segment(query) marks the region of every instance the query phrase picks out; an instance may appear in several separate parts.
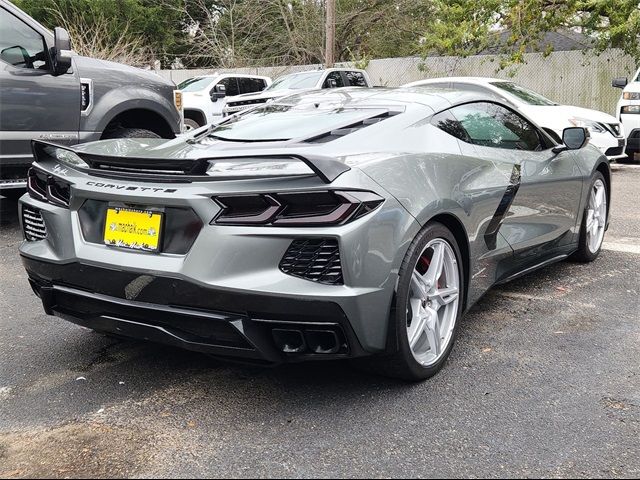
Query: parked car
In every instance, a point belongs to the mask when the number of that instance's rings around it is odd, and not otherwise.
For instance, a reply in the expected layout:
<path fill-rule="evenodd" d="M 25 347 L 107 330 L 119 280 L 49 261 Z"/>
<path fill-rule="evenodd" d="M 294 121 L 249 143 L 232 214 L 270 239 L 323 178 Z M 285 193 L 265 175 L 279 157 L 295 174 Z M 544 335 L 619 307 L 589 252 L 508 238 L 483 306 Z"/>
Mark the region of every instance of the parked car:
<path fill-rule="evenodd" d="M 514 106 L 520 111 L 531 118 L 546 130 L 557 142 L 561 143 L 562 133 L 565 128 L 572 126 L 578 126 L 588 128 L 591 136 L 590 142 L 603 152 L 610 161 L 626 158 L 625 151 L 626 141 L 623 128 L 618 119 L 600 111 L 567 105 L 561 105 L 531 90 L 509 81 L 492 78 L 464 77 L 452 77 L 450 78 L 435 78 L 411 83 L 404 86 L 418 86 L 441 87 L 459 89 L 464 88 L 494 95 L 498 98 Z"/>
<path fill-rule="evenodd" d="M 25 240 L 19 249 L 33 289 L 41 299 L 46 312 L 101 332 L 160 342 L 218 356 L 265 364 L 324 359 L 359 359 L 367 368 L 404 379 L 420 380 L 436 374 L 450 354 L 462 315 L 492 286 L 571 256 L 583 262 L 597 258 L 608 226 L 611 178 L 609 160 L 588 142 L 588 130 L 579 126 L 565 129 L 562 146 L 510 104 L 486 93 L 455 90 L 345 88 L 301 93 L 257 107 L 175 140 L 113 140 L 68 147 L 35 141 L 36 162 L 30 175 L 29 194 L 19 201 Z"/>
<path fill-rule="evenodd" d="M 357 69 L 331 68 L 330 69 L 309 71 L 290 74 L 279 78 L 261 93 L 240 95 L 232 100 L 227 101 L 222 113 L 226 116 L 269 101 L 302 91 L 317 89 L 348 87 L 373 87 L 366 71 Z"/>
<path fill-rule="evenodd" d="M 615 78 L 612 83 L 614 87 L 624 89 L 616 107 L 616 113 L 624 127 L 627 137 L 626 153 L 630 161 L 640 162 L 640 68 L 636 73 L 632 82 L 628 82 L 628 78 Z"/>
<path fill-rule="evenodd" d="M 254 94 L 262 91 L 272 83 L 271 77 L 237 74 L 216 74 L 194 77 L 179 84 L 178 88 L 182 93 L 184 109 L 184 121 L 185 131 L 189 131 L 214 122 L 222 118 L 222 112 L 225 102 L 223 98 L 232 99 L 241 94 Z"/>
<path fill-rule="evenodd" d="M 33 159 L 31 148 L 31 139 L 44 139 L 63 144 L 71 144 L 108 138 L 153 137 L 172 138 L 181 131 L 181 116 L 175 103 L 180 100 L 174 96 L 175 85 L 153 73 L 115 63 L 73 55 L 68 34 L 64 29 L 58 28 L 51 32 L 6 0 L 0 0 L 0 195 L 17 196 L 23 194 L 27 178 L 27 171 Z"/>

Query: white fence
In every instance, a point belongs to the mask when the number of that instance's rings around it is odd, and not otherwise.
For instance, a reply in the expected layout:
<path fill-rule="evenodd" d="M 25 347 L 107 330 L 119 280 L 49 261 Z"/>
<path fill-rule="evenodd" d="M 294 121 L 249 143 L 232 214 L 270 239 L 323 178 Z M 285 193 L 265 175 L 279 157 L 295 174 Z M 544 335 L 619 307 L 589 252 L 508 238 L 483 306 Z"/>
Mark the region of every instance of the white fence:
<path fill-rule="evenodd" d="M 613 114 L 621 91 L 610 86 L 612 78 L 619 76 L 632 76 L 636 69 L 633 59 L 625 55 L 619 50 L 611 49 L 598 56 L 588 51 L 555 52 L 546 57 L 536 53 L 525 55 L 526 63 L 513 70 L 498 70 L 500 58 L 496 56 L 474 56 L 466 58 L 452 57 L 432 57 L 425 59 L 415 57 L 380 59 L 370 61 L 366 69 L 375 85 L 397 86 L 420 79 L 447 76 L 485 76 L 509 79 L 534 90 L 560 103 L 593 108 Z M 319 68 L 318 64 L 300 66 L 245 68 L 232 70 L 238 73 L 251 73 L 269 76 L 273 78 L 289 73 Z M 221 69 L 213 70 L 159 70 L 159 74 L 178 83 L 194 76 L 226 71 Z"/>

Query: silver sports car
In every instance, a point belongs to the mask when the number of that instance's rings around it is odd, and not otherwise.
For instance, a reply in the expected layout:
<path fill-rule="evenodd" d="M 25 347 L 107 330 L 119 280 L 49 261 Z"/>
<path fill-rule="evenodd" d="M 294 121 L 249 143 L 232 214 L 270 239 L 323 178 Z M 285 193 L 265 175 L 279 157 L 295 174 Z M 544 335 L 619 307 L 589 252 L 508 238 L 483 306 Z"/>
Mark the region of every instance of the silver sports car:
<path fill-rule="evenodd" d="M 581 128 L 567 128 L 560 146 L 538 126 L 495 98 L 472 91 L 436 90 L 418 87 L 399 89 L 344 89 L 305 93 L 263 105 L 175 140 L 137 139 L 106 140 L 70 148 L 37 141 L 32 144 L 36 160 L 29 176 L 29 191 L 19 202 L 25 241 L 19 249 L 32 286 L 48 313 L 107 334 L 160 342 L 221 357 L 266 364 L 310 360 L 349 358 L 385 374 L 416 381 L 435 374 L 450 355 L 462 315 L 491 287 L 567 257 L 589 262 L 598 256 L 608 224 L 611 177 L 607 159 L 588 143 L 588 132 Z"/>

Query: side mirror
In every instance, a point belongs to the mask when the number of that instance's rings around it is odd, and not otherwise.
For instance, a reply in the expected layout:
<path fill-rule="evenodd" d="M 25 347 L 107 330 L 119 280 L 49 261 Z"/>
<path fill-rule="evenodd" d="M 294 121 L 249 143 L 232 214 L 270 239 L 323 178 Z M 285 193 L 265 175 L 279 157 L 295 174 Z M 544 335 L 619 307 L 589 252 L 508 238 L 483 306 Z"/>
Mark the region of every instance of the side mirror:
<path fill-rule="evenodd" d="M 564 129 L 562 140 L 564 145 L 555 148 L 552 150 L 556 153 L 569 150 L 578 150 L 583 148 L 590 142 L 590 133 L 586 128 L 580 127 L 572 127 Z"/>
<path fill-rule="evenodd" d="M 56 27 L 54 30 L 54 51 L 53 53 L 54 69 L 56 75 L 61 75 L 67 72 L 71 67 L 72 62 L 71 57 L 72 59 L 71 43 L 69 33 L 64 29 L 60 27 Z"/>
<path fill-rule="evenodd" d="M 224 98 L 226 95 L 226 88 L 224 85 L 220 84 L 216 85 L 211 93 L 211 101 L 213 102 L 217 102 L 219 98 L 220 99 Z"/>
<path fill-rule="evenodd" d="M 332 88 L 337 88 L 337 81 L 335 79 L 331 78 L 332 79 L 328 79 L 328 88 L 334 89 Z"/>
<path fill-rule="evenodd" d="M 628 84 L 628 78 L 624 77 L 620 77 L 618 78 L 614 78 L 612 82 L 612 87 L 617 88 L 624 89 Z"/>
<path fill-rule="evenodd" d="M 0 59 L 16 67 L 33 68 L 33 61 L 27 50 L 20 46 L 14 46 L 3 49 L 0 53 Z"/>

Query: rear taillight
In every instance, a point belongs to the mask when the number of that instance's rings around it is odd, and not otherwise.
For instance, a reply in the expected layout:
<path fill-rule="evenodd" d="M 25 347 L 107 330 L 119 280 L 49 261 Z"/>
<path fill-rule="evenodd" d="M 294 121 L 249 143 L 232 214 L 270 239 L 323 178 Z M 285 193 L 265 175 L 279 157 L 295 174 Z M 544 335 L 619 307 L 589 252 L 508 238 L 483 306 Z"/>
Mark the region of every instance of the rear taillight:
<path fill-rule="evenodd" d="M 31 168 L 28 173 L 28 177 L 27 188 L 29 195 L 36 200 L 47 202 L 47 176 L 44 172 Z"/>
<path fill-rule="evenodd" d="M 288 193 L 249 194 L 221 196 L 213 197 L 222 209 L 212 223 L 222 225 L 260 225 L 283 226 L 317 226 L 340 225 L 361 217 L 371 212 L 381 205 L 384 199 L 373 192 L 363 191 L 334 191 L 330 190 Z"/>
<path fill-rule="evenodd" d="M 71 192 L 70 184 L 60 179 L 35 168 L 30 168 L 28 175 L 27 190 L 31 198 L 42 202 L 46 202 L 61 207 L 68 207 L 70 202 Z"/>

